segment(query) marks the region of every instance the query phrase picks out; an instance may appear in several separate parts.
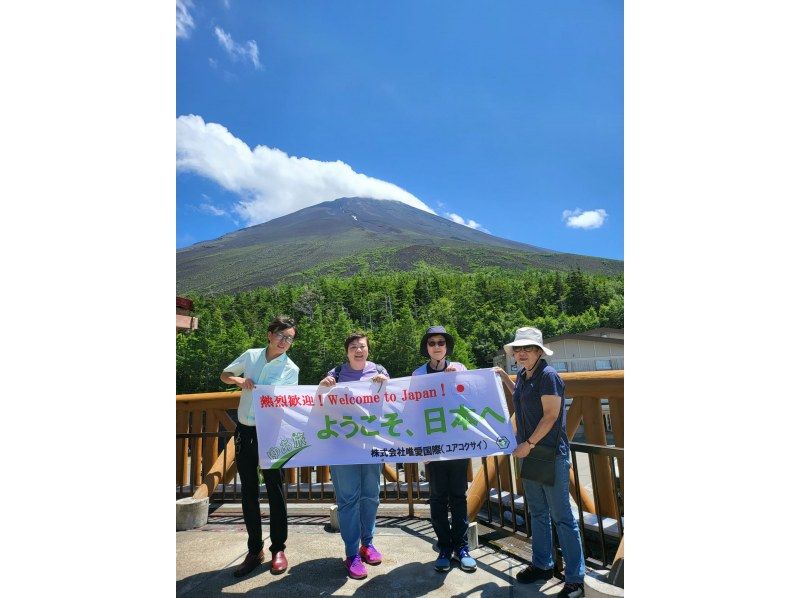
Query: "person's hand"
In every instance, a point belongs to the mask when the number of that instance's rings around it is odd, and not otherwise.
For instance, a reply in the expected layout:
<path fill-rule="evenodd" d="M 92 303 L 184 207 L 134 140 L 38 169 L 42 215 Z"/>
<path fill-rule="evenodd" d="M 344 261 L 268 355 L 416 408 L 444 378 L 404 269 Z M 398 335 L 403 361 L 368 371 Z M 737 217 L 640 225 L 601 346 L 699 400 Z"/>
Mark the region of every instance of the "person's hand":
<path fill-rule="evenodd" d="M 336 383 L 335 377 L 331 376 L 327 376 L 320 381 L 320 385 L 328 387 L 334 386 Z"/>
<path fill-rule="evenodd" d="M 456 371 L 456 367 L 451 364 L 443 371 L 448 372 L 452 372 Z"/>
<path fill-rule="evenodd" d="M 496 366 L 492 368 L 494 370 L 495 374 L 499 376 L 503 385 L 509 392 L 513 392 L 513 387 L 514 385 L 508 373 L 499 366 Z"/>
<path fill-rule="evenodd" d="M 528 442 L 524 441 L 516 447 L 512 453 L 513 456 L 519 458 L 523 458 L 527 456 L 531 451 L 532 447 Z"/>
<path fill-rule="evenodd" d="M 389 378 L 382 374 L 378 374 L 371 378 L 372 383 L 381 383 L 386 382 Z"/>
<path fill-rule="evenodd" d="M 242 379 L 241 388 L 246 389 L 253 389 L 255 384 L 253 380 L 249 378 L 245 378 L 243 377 Z"/>

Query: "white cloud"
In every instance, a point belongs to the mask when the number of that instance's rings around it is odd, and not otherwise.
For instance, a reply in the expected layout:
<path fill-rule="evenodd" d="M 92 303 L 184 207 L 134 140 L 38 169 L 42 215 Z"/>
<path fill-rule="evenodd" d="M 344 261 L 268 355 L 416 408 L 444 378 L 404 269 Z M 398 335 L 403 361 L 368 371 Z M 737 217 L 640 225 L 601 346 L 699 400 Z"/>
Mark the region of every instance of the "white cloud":
<path fill-rule="evenodd" d="M 218 208 L 211 203 L 205 202 L 199 206 L 200 211 L 215 216 L 223 216 L 227 213 L 223 210 Z"/>
<path fill-rule="evenodd" d="M 566 225 L 571 228 L 591 229 L 600 228 L 604 223 L 608 213 L 603 209 L 599 209 L 588 211 L 584 211 L 577 207 L 575 210 L 564 210 L 562 214 L 562 219 L 566 221 Z"/>
<path fill-rule="evenodd" d="M 250 60 L 253 64 L 255 68 L 260 69 L 261 65 L 259 59 L 259 53 L 257 43 L 253 40 L 249 40 L 243 45 L 234 41 L 230 35 L 219 27 L 215 26 L 214 32 L 220 44 L 234 61 L 241 59 Z"/>
<path fill-rule="evenodd" d="M 468 227 L 474 229 L 480 230 L 485 232 L 489 232 L 485 229 L 478 223 L 472 219 L 466 220 L 462 217 L 456 213 L 452 213 L 444 212 L 444 215 L 451 220 L 457 223 Z"/>
<path fill-rule="evenodd" d="M 176 37 L 185 39 L 189 37 L 191 31 L 194 27 L 194 21 L 189 11 L 193 6 L 192 0 L 176 0 Z"/>
<path fill-rule="evenodd" d="M 252 149 L 220 124 L 204 122 L 202 117 L 195 115 L 185 115 L 177 117 L 177 169 L 194 173 L 214 181 L 227 190 L 241 197 L 232 209 L 249 225 L 258 224 L 318 203 L 338 198 L 355 196 L 397 200 L 430 213 L 435 212 L 412 194 L 393 184 L 354 171 L 351 166 L 340 161 L 324 162 L 307 158 L 291 156 L 278 149 L 259 145 Z"/>

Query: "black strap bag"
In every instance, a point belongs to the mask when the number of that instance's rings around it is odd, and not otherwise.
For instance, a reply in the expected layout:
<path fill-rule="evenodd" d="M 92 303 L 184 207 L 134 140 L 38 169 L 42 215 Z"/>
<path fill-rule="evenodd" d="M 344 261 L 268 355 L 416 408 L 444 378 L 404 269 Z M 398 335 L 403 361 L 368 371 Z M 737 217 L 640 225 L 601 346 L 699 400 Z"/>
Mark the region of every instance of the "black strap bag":
<path fill-rule="evenodd" d="M 552 447 L 537 444 L 533 446 L 528 455 L 521 459 L 520 476 L 524 479 L 537 482 L 546 486 L 554 486 L 555 480 L 555 462 L 558 445 L 558 434 L 556 437 L 556 445 Z M 562 396 L 559 416 L 545 436 L 546 437 L 561 420 L 561 411 L 564 407 L 564 400 Z M 523 427 L 527 430 L 527 425 L 523 421 Z M 526 416 L 521 410 L 522 419 Z"/>
<path fill-rule="evenodd" d="M 520 474 L 523 479 L 534 481 L 546 486 L 553 486 L 555 481 L 555 461 L 557 448 L 539 445 L 535 445 L 527 456 L 523 458 L 520 470 Z"/>

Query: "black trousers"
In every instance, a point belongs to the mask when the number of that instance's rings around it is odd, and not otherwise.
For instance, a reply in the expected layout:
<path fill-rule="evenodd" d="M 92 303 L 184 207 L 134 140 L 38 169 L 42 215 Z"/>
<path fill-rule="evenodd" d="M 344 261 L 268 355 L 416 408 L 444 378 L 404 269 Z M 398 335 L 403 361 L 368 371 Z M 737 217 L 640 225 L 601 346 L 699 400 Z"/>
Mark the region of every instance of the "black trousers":
<path fill-rule="evenodd" d="M 259 502 L 258 451 L 256 428 L 237 424 L 235 435 L 236 466 L 241 480 L 242 504 L 243 515 L 248 533 L 248 549 L 250 553 L 258 553 L 264 546 L 262 537 L 261 514 Z M 262 471 L 269 501 L 270 549 L 271 554 L 284 550 L 288 534 L 288 525 L 286 501 L 284 490 L 284 469 Z"/>
<path fill-rule="evenodd" d="M 469 459 L 458 459 L 443 461 L 431 461 L 426 466 L 426 471 L 430 486 L 430 505 L 431 519 L 437 538 L 440 551 L 457 551 L 468 544 L 467 537 L 468 526 L 466 493 L 467 489 L 467 469 L 469 465 Z M 448 520 L 448 509 L 452 516 L 452 524 Z"/>

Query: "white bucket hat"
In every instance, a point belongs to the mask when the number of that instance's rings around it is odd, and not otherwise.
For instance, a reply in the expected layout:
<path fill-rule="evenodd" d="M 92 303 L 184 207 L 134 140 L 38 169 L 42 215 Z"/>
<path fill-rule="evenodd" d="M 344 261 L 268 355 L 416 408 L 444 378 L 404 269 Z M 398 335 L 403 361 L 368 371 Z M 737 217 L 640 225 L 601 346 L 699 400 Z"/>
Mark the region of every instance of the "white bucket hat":
<path fill-rule="evenodd" d="M 512 347 L 519 346 L 524 346 L 535 345 L 541 348 L 547 356 L 551 356 L 554 352 L 545 346 L 544 347 L 542 333 L 539 329 L 532 327 L 522 327 L 517 329 L 514 340 L 509 343 L 504 345 L 504 349 L 508 357 L 513 357 Z"/>

